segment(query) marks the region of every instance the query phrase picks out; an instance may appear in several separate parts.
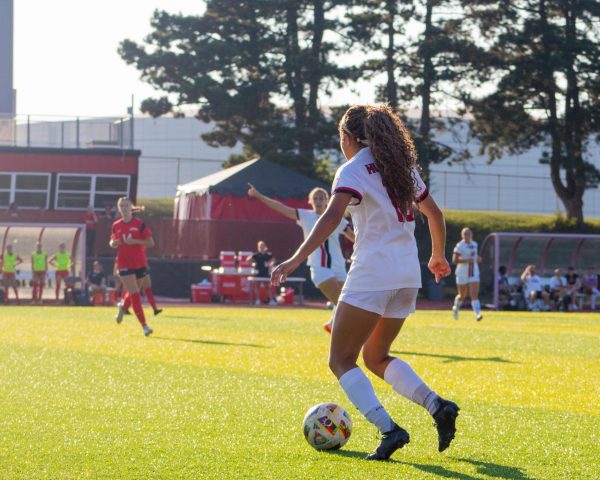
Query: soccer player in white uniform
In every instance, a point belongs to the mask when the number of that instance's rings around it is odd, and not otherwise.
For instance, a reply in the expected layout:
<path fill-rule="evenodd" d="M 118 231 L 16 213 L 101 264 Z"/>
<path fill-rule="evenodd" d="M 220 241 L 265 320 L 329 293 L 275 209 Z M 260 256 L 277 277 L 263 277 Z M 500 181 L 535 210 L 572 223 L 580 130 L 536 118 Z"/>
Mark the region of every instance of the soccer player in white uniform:
<path fill-rule="evenodd" d="M 309 256 L 307 264 L 310 268 L 311 278 L 314 284 L 334 306 L 337 304 L 346 276 L 345 259 L 341 251 L 339 238 L 342 234 L 354 242 L 354 233 L 346 220 L 342 218 L 337 227 Z M 306 238 L 326 208 L 329 201 L 329 194 L 322 188 L 315 188 L 309 193 L 308 200 L 313 209 L 295 209 L 262 194 L 251 184 L 249 184 L 248 195 L 257 199 L 270 208 L 295 221 L 301 227 Z M 336 307 L 330 320 L 324 324 L 325 330 L 330 334 Z"/>
<path fill-rule="evenodd" d="M 478 255 L 478 244 L 473 239 L 472 231 L 468 227 L 464 227 L 461 232 L 462 241 L 458 242 L 453 251 L 452 261 L 456 264 L 455 274 L 458 293 L 455 299 L 452 310 L 454 319 L 458 321 L 460 307 L 467 296 L 470 296 L 472 308 L 478 321 L 483 320 L 480 303 L 478 296 L 480 283 L 479 263 L 481 259 Z"/>
<path fill-rule="evenodd" d="M 443 399 L 430 389 L 406 361 L 390 356 L 390 348 L 408 315 L 414 311 L 417 293 L 422 283 L 414 227 L 413 205 L 428 217 L 432 243 L 432 255 L 428 265 L 437 281 L 450 274 L 450 268 L 444 256 L 445 240 L 445 223 L 443 215 L 428 192 L 416 168 L 416 152 L 411 138 L 398 116 L 387 106 L 366 106 L 356 105 L 347 110 L 339 125 L 341 149 L 348 162 L 339 168 L 335 176 L 332 199 L 307 238 L 291 258 L 276 267 L 272 273 L 272 283 L 278 285 L 336 229 L 346 209 L 350 210 L 355 228 L 356 241 L 350 269 L 340 297 L 331 338 L 329 365 L 349 399 L 367 420 L 377 426 L 382 435 L 380 444 L 367 460 L 386 460 L 399 448 L 409 442 L 409 434 L 394 422 L 375 394 L 372 384 L 356 362 L 361 350 L 366 367 L 389 384 L 397 393 L 423 406 L 433 416 L 438 432 L 438 450 L 447 449 L 455 434 L 455 423 L 459 408 L 455 403 Z"/>

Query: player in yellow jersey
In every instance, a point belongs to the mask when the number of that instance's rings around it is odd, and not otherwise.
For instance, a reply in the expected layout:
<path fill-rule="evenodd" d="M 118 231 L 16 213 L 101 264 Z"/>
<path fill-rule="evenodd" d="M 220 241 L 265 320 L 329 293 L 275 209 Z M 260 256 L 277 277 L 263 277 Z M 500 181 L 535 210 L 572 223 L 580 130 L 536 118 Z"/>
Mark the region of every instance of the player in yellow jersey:
<path fill-rule="evenodd" d="M 55 280 L 56 284 L 55 293 L 57 306 L 60 303 L 59 296 L 60 294 L 61 284 L 64 279 L 69 276 L 71 268 L 71 254 L 67 252 L 65 242 L 59 244 L 59 251 L 49 259 L 49 264 L 55 267 Z"/>
<path fill-rule="evenodd" d="M 32 284 L 33 288 L 32 293 L 32 304 L 42 304 L 42 294 L 45 283 L 48 263 L 47 254 L 43 251 L 41 242 L 36 242 L 36 250 L 31 254 L 32 276 Z"/>
<path fill-rule="evenodd" d="M 17 266 L 24 262 L 17 254 L 13 252 L 13 248 L 10 244 L 6 246 L 6 251 L 0 256 L 0 260 L 2 265 L 2 277 L 4 289 L 4 299 L 5 303 L 8 303 L 8 297 L 9 287 L 13 288 L 18 305 L 20 303 L 18 293 L 18 284 L 16 280 L 16 274 L 15 270 Z"/>

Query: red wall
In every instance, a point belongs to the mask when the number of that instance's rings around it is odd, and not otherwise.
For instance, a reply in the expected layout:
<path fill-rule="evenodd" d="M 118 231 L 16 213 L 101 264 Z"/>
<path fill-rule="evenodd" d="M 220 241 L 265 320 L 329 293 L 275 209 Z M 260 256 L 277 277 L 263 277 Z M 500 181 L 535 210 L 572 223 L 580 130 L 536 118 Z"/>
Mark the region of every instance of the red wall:
<path fill-rule="evenodd" d="M 0 148 L 0 171 L 9 172 L 69 173 L 123 174 L 138 175 L 138 161 L 140 152 L 135 150 L 101 149 L 50 149 L 28 148 Z"/>

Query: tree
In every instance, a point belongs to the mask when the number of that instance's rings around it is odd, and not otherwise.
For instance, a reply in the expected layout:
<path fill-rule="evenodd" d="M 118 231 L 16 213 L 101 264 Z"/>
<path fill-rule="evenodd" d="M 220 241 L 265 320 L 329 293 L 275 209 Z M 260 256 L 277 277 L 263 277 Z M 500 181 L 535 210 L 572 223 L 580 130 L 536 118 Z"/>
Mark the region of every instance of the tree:
<path fill-rule="evenodd" d="M 122 41 L 119 51 L 123 59 L 140 70 L 144 80 L 175 98 L 172 103 L 166 98 L 146 100 L 143 104 L 145 110 L 154 115 L 164 114 L 178 105 L 198 104 L 198 119 L 215 122 L 216 128 L 202 137 L 213 146 L 232 146 L 239 142 L 244 145 L 243 154 L 230 159 L 230 165 L 259 155 L 312 175 L 316 174 L 315 152 L 326 145 L 331 145 L 335 129 L 332 121 L 324 116 L 319 107 L 319 97 L 348 78 L 351 70 L 338 67 L 333 57 L 340 46 L 325 40 L 325 31 L 336 31 L 338 21 L 333 12 L 341 1 L 325 0 L 209 0 L 203 16 L 173 15 L 159 11 L 155 12 L 151 24 L 154 30 L 146 38 L 144 47 L 129 40 Z"/>
<path fill-rule="evenodd" d="M 567 217 L 583 224 L 583 198 L 586 188 L 597 187 L 600 173 L 585 157 L 588 144 L 600 126 L 600 51 L 598 47 L 600 6 L 595 0 L 522 0 L 502 3 L 502 8 L 498 8 L 496 2 L 465 2 L 489 43 L 489 52 L 495 56 L 491 85 L 493 89 L 491 94 L 466 99 L 475 118 L 470 127 L 480 141 L 482 153 L 486 151 L 492 161 L 500 158 L 503 152 L 518 153 L 537 146 L 544 148 L 540 162 L 549 164 L 551 181 L 557 195 L 564 204 Z"/>
<path fill-rule="evenodd" d="M 370 54 L 360 67 L 372 79 L 385 72 L 385 82 L 378 89 L 378 100 L 387 102 L 400 113 L 405 113 L 411 108 L 417 107 L 421 113 L 418 121 L 405 115 L 405 120 L 413 134 L 424 176 L 428 179 L 430 165 L 463 154 L 435 140 L 434 132 L 449 128 L 447 119 L 436 120 L 432 112 L 433 107 L 451 98 L 459 104 L 461 96 L 458 91 L 461 80 L 467 78 L 471 69 L 472 57 L 479 54 L 479 48 L 475 46 L 472 39 L 460 29 L 463 10 L 448 0 L 369 0 L 356 6 L 351 15 L 351 35 L 358 45 L 362 46 L 366 54 Z M 415 35 L 415 22 L 419 22 L 421 31 Z"/>

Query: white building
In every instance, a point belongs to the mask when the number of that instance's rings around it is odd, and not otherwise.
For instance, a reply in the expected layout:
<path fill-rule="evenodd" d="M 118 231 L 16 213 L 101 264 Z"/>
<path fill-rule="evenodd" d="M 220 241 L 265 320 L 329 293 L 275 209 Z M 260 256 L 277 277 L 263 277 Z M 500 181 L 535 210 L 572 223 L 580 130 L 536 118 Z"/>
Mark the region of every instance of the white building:
<path fill-rule="evenodd" d="M 137 195 L 141 198 L 174 198 L 177 186 L 216 172 L 222 168 L 222 164 L 233 153 L 240 153 L 242 149 L 240 144 L 234 148 L 212 148 L 201 139 L 201 134 L 212 130 L 212 125 L 200 121 L 193 117 L 176 118 L 170 117 L 153 118 L 149 117 L 135 117 L 133 123 L 133 141 L 131 129 L 131 119 L 127 117 L 86 118 L 76 119 L 72 118 L 34 117 L 20 115 L 13 119 L 5 121 L 10 123 L 7 130 L 14 130 L 9 141 L 0 143 L 18 146 L 61 148 L 88 147 L 128 148 L 141 150 Z"/>
<path fill-rule="evenodd" d="M 430 188 L 439 204 L 447 209 L 466 210 L 480 210 L 547 214 L 564 213 L 564 206 L 554 191 L 550 178 L 550 166 L 539 162 L 542 155 L 542 148 L 536 148 L 519 155 L 506 155 L 490 164 L 487 156 L 477 155 L 479 144 L 472 140 L 466 142 L 466 125 L 459 125 L 452 130 L 438 135 L 437 140 L 457 151 L 464 149 L 466 144 L 473 157 L 469 160 L 458 164 L 449 165 L 444 163 L 431 166 L 431 183 Z M 600 189 L 588 189 L 584 196 L 584 217 L 600 217 Z M 586 159 L 600 170 L 600 145 L 591 139 Z"/>
<path fill-rule="evenodd" d="M 163 117 L 156 119 L 148 117 L 135 117 L 132 141 L 131 119 L 114 117 L 74 120 L 28 118 L 20 115 L 16 120 L 15 135 L 10 144 L 22 146 L 60 147 L 91 146 L 97 147 L 132 148 L 141 150 L 138 184 L 138 196 L 145 198 L 174 198 L 177 186 L 219 171 L 223 162 L 233 153 L 241 153 L 241 144 L 232 149 L 210 147 L 201 138 L 201 134 L 210 131 L 212 127 L 192 117 L 181 118 Z M 556 196 L 550 180 L 549 166 L 539 163 L 542 150 L 537 148 L 520 155 L 508 155 L 490 164 L 486 156 L 477 155 L 478 143 L 468 139 L 466 126 L 459 124 L 452 129 L 438 135 L 437 140 L 459 152 L 467 146 L 473 156 L 469 161 L 451 165 L 445 163 L 432 165 L 430 188 L 439 204 L 446 209 L 497 211 L 550 214 L 565 211 L 562 203 Z M 600 189 L 588 189 L 584 197 L 584 216 L 600 218 Z M 600 170 L 600 146 L 591 140 L 586 159 Z"/>

